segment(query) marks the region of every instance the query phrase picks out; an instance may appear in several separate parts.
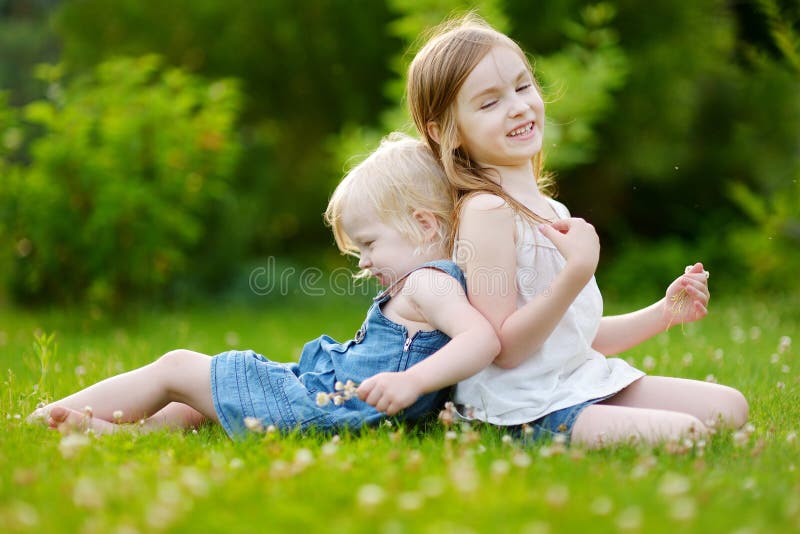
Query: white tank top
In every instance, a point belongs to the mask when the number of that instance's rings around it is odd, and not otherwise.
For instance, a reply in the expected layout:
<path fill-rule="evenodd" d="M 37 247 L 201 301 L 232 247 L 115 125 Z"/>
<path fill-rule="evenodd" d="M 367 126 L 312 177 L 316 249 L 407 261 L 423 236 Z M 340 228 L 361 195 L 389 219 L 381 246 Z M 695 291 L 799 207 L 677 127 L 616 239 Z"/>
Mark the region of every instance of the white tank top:
<path fill-rule="evenodd" d="M 493 364 L 457 385 L 455 397 L 456 403 L 470 406 L 476 419 L 499 425 L 515 425 L 533 421 L 555 411 L 593 399 L 614 394 L 645 374 L 621 359 L 606 357 L 591 347 L 599 326 L 603 304 L 598 286 L 593 276 L 570 306 L 561 320 L 542 346 L 514 369 L 501 369 Z M 555 277 L 564 267 L 566 261 L 550 240 L 519 213 L 516 217 L 516 233 L 517 263 L 516 281 L 518 294 L 517 307 L 521 307 L 538 295 L 547 293 Z M 567 218 L 570 214 L 564 205 L 548 198 L 560 218 Z"/>

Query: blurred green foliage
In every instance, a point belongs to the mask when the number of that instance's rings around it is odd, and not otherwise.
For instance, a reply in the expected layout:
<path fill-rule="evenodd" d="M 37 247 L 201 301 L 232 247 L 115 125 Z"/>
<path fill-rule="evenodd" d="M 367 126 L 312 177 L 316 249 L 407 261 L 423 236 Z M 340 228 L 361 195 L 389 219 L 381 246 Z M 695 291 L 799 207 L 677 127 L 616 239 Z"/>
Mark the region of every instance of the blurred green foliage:
<path fill-rule="evenodd" d="M 0 227 L 0 280 L 12 280 L 15 294 L 25 299 L 57 297 L 64 280 L 87 279 L 91 257 L 78 254 L 71 269 L 54 268 L 59 256 L 49 249 L 51 267 L 36 274 L 21 268 L 20 248 L 28 249 L 17 229 L 23 220 L 9 210 L 20 202 L 15 188 L 36 189 L 27 178 L 45 173 L 62 180 L 70 173 L 54 172 L 55 149 L 77 141 L 56 140 L 40 103 L 21 111 L 29 102 L 53 102 L 67 94 L 76 103 L 85 89 L 66 81 L 60 85 L 33 77 L 33 64 L 58 60 L 66 80 L 89 79 L 99 66 L 121 55 L 134 58 L 154 54 L 192 79 L 237 79 L 242 94 L 238 117 L 224 136 L 231 149 L 224 180 L 203 180 L 199 203 L 170 197 L 195 220 L 178 229 L 180 217 L 152 218 L 160 236 L 129 247 L 138 257 L 170 265 L 162 274 L 157 268 L 117 285 L 114 263 L 104 266 L 109 278 L 72 295 L 112 300 L 159 290 L 159 296 L 205 291 L 220 286 L 235 266 L 268 254 L 313 254 L 320 267 L 341 265 L 320 215 L 348 160 L 366 153 L 388 129 L 409 128 L 403 95 L 405 69 L 427 28 L 456 13 L 473 8 L 518 41 L 531 56 L 547 97 L 546 165 L 557 173 L 559 196 L 575 214 L 591 220 L 602 234 L 605 276 L 627 292 L 660 287 L 687 263 L 702 259 L 720 281 L 760 288 L 799 287 L 791 273 L 799 270 L 796 233 L 800 168 L 800 79 L 798 71 L 800 5 L 794 0 L 695 1 L 569 0 L 534 2 L 523 0 L 273 0 L 269 2 L 184 0 L 156 3 L 133 0 L 0 0 L 0 90 L 8 91 L 0 105 Z M 148 156 L 131 151 L 108 163 L 111 152 L 83 150 L 75 160 L 111 184 L 138 174 Z M 109 237 L 98 235 L 99 229 L 59 211 L 52 216 L 70 230 L 41 230 L 52 235 L 81 234 L 85 242 L 123 242 L 119 227 L 104 226 Z M 103 210 L 120 213 L 135 202 L 122 193 L 102 196 L 103 202 L 122 203 Z M 96 113 L 125 108 L 117 84 L 101 109 Z M 71 206 L 60 189 L 39 193 L 60 210 Z M 28 238 L 33 251 L 55 246 Z M 173 118 L 165 115 L 156 129 L 172 127 Z M 130 289 L 146 280 L 151 290 Z M 154 252 L 174 244 L 180 251 Z"/>
<path fill-rule="evenodd" d="M 134 59 L 118 59 L 102 62 L 90 73 L 64 80 L 59 66 L 41 65 L 37 73 L 47 83 L 49 99 L 29 103 L 22 112 L 26 121 L 39 131 L 30 146 L 30 163 L 7 165 L 0 198 L 4 242 L 14 243 L 16 254 L 9 277 L 12 290 L 19 300 L 27 302 L 47 300 L 66 301 L 85 300 L 109 306 L 131 296 L 153 296 L 166 288 L 179 276 L 212 257 L 209 227 L 220 218 L 210 215 L 223 209 L 239 153 L 235 127 L 240 98 L 236 83 L 227 79 L 209 83 L 175 68 L 164 68 L 159 57 L 150 55 Z M 7 140 L 16 129 L 6 129 L 2 137 Z"/>

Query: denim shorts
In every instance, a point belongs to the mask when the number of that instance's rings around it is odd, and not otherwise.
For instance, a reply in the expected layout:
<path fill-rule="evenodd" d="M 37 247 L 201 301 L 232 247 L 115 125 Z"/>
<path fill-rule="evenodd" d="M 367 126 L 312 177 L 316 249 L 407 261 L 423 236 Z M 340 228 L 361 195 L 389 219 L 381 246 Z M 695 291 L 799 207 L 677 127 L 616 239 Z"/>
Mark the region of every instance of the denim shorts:
<path fill-rule="evenodd" d="M 556 436 L 564 436 L 569 443 L 574 424 L 581 412 L 587 407 L 602 401 L 612 396 L 612 394 L 587 401 L 552 412 L 538 419 L 523 425 L 513 425 L 506 427 L 509 434 L 525 442 L 544 440 L 551 440 Z"/>

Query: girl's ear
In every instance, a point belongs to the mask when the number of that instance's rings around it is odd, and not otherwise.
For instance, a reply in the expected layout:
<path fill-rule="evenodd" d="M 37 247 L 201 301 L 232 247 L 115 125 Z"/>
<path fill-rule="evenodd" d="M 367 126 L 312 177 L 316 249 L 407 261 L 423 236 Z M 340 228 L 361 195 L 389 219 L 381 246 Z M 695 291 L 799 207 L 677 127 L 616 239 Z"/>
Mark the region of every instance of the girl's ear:
<path fill-rule="evenodd" d="M 431 241 L 438 236 L 439 224 L 435 215 L 430 211 L 422 209 L 417 209 L 412 214 L 413 217 L 422 229 L 426 241 Z"/>
<path fill-rule="evenodd" d="M 432 120 L 427 123 L 427 133 L 437 144 L 441 144 L 440 141 L 440 129 L 438 124 Z"/>

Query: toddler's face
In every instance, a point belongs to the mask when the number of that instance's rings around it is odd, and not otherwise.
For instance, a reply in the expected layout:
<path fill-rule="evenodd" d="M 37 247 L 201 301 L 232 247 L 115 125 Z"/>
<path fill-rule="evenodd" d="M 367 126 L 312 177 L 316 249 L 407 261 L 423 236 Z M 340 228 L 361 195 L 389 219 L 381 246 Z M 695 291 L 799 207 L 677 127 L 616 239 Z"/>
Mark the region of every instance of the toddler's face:
<path fill-rule="evenodd" d="M 388 286 L 419 265 L 442 257 L 440 248 L 420 252 L 418 245 L 402 234 L 395 228 L 382 222 L 373 208 L 354 207 L 345 212 L 342 218 L 343 229 L 359 250 L 359 268 L 369 270 L 372 275 L 376 277 L 382 285 Z"/>
<path fill-rule="evenodd" d="M 537 90 L 527 66 L 515 51 L 505 46 L 495 46 L 475 67 L 464 82 L 456 98 L 456 116 L 461 144 L 467 151 L 472 159 L 485 166 L 516 166 L 529 164 L 531 160 L 542 148 L 544 121 L 544 104 Z"/>

